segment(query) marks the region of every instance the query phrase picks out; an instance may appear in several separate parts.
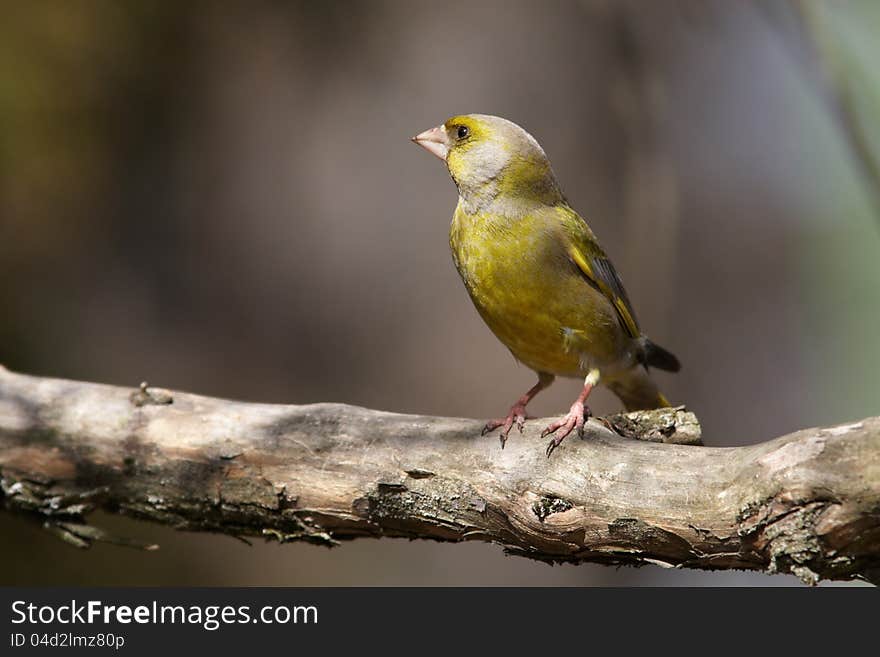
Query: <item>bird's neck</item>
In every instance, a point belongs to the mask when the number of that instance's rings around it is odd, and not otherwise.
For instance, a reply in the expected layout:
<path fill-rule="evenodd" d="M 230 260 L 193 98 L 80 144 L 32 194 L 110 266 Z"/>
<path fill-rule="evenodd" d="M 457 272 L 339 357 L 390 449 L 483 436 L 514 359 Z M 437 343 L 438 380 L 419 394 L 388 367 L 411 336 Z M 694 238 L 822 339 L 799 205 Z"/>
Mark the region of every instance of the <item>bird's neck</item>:
<path fill-rule="evenodd" d="M 458 184 L 459 196 L 459 207 L 468 214 L 487 213 L 513 218 L 524 215 L 539 207 L 550 207 L 567 203 L 551 171 L 545 175 L 528 177 L 520 176 L 515 177 L 502 175 L 481 181 L 475 185 Z"/>
<path fill-rule="evenodd" d="M 479 174 L 473 171 L 460 179 L 453 175 L 460 194 L 460 204 L 467 213 L 490 212 L 509 216 L 526 212 L 537 206 L 553 206 L 565 203 L 565 199 L 548 161 L 544 158 L 539 159 L 518 157 L 511 157 L 495 168 L 485 161 L 479 169 Z"/>
<path fill-rule="evenodd" d="M 500 186 L 497 179 L 492 179 L 483 181 L 477 185 L 471 185 L 457 184 L 459 195 L 459 207 L 468 214 L 476 214 L 482 212 L 489 211 L 496 203 L 500 194 Z"/>

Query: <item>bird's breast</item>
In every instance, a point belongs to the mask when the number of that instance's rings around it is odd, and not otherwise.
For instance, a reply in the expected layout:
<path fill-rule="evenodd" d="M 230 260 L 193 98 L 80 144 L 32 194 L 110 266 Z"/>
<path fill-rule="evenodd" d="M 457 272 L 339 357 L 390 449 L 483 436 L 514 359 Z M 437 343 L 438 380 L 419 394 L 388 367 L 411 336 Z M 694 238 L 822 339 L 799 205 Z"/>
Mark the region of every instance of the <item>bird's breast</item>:
<path fill-rule="evenodd" d="M 457 210 L 450 231 L 450 245 L 456 267 L 478 312 L 489 327 L 520 361 L 533 369 L 565 376 L 579 376 L 598 364 L 618 360 L 626 342 L 613 309 L 602 295 L 586 283 L 569 259 L 563 244 L 551 226 L 526 216 L 512 221 L 486 214 L 466 214 Z"/>

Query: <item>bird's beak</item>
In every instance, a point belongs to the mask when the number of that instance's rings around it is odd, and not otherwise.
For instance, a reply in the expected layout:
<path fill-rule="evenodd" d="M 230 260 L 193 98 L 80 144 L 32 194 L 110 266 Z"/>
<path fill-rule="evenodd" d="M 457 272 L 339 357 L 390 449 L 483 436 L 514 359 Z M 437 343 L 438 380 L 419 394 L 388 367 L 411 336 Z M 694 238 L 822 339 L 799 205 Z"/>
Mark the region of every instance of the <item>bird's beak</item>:
<path fill-rule="evenodd" d="M 449 140 L 443 124 L 423 132 L 410 139 L 420 146 L 440 159 L 445 161 L 449 150 Z"/>

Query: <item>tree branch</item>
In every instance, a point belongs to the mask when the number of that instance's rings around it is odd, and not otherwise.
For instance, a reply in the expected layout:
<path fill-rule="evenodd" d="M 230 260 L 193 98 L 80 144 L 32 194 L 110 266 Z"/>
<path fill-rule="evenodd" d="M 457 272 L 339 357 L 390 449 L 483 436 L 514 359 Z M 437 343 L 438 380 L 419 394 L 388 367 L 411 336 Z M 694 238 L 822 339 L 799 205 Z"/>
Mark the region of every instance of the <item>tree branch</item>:
<path fill-rule="evenodd" d="M 540 560 L 716 569 L 745 569 L 793 573 L 809 584 L 822 579 L 875 579 L 880 568 L 880 417 L 824 429 L 808 429 L 755 446 L 721 449 L 671 443 L 698 441 L 699 429 L 691 413 L 674 409 L 610 418 L 606 422 L 623 433 L 665 443 L 622 437 L 597 420 L 589 421 L 587 440 L 569 439 L 547 460 L 537 433 L 543 423 L 533 421 L 502 450 L 495 439 L 479 438 L 480 424 L 472 420 L 392 414 L 338 404 L 295 406 L 242 403 L 150 388 L 132 389 L 19 375 L 0 369 L 0 501 L 6 509 L 28 514 L 76 545 L 113 538 L 86 523 L 87 513 L 98 508 L 187 529 L 333 545 L 343 539 L 390 536 L 456 541 L 489 540 L 514 553 Z"/>

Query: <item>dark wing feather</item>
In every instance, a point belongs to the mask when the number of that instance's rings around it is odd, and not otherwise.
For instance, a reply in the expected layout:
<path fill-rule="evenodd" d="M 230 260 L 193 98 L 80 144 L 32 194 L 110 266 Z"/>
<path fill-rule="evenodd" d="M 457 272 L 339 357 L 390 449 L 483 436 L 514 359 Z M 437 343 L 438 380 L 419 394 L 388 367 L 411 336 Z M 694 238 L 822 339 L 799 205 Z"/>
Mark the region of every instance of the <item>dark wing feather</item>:
<path fill-rule="evenodd" d="M 641 333 L 636 317 L 622 282 L 612 263 L 596 245 L 591 248 L 592 253 L 586 253 L 574 245 L 570 252 L 571 257 L 585 276 L 605 295 L 615 308 L 623 326 L 631 337 L 636 338 L 640 337 Z"/>
<path fill-rule="evenodd" d="M 584 220 L 571 209 L 565 216 L 570 239 L 569 255 L 586 279 L 608 299 L 615 309 L 622 325 L 630 336 L 639 341 L 640 347 L 639 360 L 645 365 L 669 371 L 678 371 L 680 367 L 678 359 L 670 352 L 657 345 L 641 334 L 636 316 L 622 281 L 612 263 L 601 248 Z"/>

